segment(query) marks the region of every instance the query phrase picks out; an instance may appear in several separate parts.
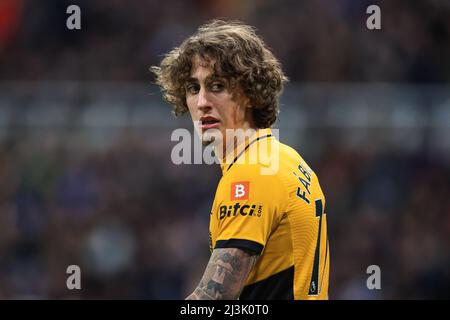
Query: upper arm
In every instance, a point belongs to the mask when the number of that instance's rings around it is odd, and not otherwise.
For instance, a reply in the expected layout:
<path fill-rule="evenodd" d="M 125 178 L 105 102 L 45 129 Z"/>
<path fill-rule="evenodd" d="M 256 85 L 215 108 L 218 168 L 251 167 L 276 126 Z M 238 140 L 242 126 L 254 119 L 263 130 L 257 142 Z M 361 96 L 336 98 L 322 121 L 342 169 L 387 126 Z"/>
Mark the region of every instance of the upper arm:
<path fill-rule="evenodd" d="M 249 251 L 238 248 L 221 248 L 219 249 L 214 249 L 203 276 L 199 284 L 195 290 L 187 299 L 197 299 L 201 300 L 206 299 L 238 299 L 250 272 L 255 264 L 257 259 L 257 255 Z"/>

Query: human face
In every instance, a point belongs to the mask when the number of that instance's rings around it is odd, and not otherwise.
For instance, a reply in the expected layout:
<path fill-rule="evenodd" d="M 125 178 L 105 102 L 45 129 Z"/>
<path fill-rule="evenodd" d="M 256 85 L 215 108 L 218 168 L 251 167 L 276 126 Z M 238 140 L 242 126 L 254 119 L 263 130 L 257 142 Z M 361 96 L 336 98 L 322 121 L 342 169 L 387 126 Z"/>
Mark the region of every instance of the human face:
<path fill-rule="evenodd" d="M 226 79 L 222 78 L 215 73 L 214 68 L 215 59 L 209 58 L 205 59 L 196 54 L 192 59 L 192 66 L 190 78 L 185 85 L 186 91 L 186 99 L 187 105 L 196 129 L 203 143 L 208 144 L 214 141 L 214 145 L 221 145 L 225 148 L 227 144 L 226 137 L 226 129 L 242 129 L 255 128 L 250 106 L 247 99 L 242 95 L 238 95 L 242 98 L 233 98 L 233 92 L 237 92 L 238 88 L 231 90 Z"/>

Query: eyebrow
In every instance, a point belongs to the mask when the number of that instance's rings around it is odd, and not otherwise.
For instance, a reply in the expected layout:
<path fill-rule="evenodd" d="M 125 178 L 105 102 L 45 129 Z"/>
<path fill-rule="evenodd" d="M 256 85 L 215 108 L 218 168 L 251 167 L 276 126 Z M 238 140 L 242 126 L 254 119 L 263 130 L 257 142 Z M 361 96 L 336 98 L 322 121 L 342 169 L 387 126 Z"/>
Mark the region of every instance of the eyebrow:
<path fill-rule="evenodd" d="M 218 80 L 226 81 L 226 78 L 222 76 L 215 74 L 211 74 L 213 75 L 210 75 L 205 78 L 205 82 L 209 82 L 213 81 Z M 186 83 L 189 83 L 198 82 L 198 78 L 193 77 L 189 77 L 186 81 Z"/>
<path fill-rule="evenodd" d="M 186 81 L 186 83 L 198 82 L 198 79 L 193 77 L 189 77 Z"/>

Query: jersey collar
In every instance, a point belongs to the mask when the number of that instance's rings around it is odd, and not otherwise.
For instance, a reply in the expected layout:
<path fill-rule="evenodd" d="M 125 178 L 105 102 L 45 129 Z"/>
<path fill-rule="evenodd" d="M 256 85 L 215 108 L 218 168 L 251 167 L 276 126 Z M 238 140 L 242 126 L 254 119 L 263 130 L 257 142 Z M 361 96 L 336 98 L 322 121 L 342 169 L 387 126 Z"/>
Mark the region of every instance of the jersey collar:
<path fill-rule="evenodd" d="M 272 131 L 270 128 L 265 128 L 263 129 L 257 129 L 255 133 L 248 139 L 242 143 L 238 146 L 234 148 L 234 152 L 236 155 L 236 150 L 239 150 L 239 152 L 231 163 L 227 163 L 223 162 L 220 164 L 223 176 L 229 169 L 230 169 L 240 156 L 242 156 L 249 148 L 249 147 L 257 141 L 273 136 Z"/>

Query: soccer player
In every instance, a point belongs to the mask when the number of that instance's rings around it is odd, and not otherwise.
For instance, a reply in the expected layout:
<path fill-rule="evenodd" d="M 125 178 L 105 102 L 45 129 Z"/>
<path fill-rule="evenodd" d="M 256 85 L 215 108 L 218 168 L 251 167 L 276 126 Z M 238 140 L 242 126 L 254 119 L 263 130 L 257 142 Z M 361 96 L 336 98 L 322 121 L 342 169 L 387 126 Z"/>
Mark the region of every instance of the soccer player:
<path fill-rule="evenodd" d="M 325 200 L 317 176 L 294 149 L 278 141 L 271 128 L 277 118 L 279 107 L 279 97 L 286 79 L 278 61 L 252 27 L 239 22 L 214 20 L 202 26 L 179 46 L 165 56 L 159 67 L 152 67 L 157 83 L 162 89 L 165 100 L 173 106 L 175 115 L 180 115 L 189 112 L 199 135 L 204 144 L 211 143 L 220 162 L 223 175 L 217 189 L 210 216 L 210 243 L 211 257 L 201 280 L 188 299 L 327 299 L 330 257 L 325 209 Z M 259 157 L 263 142 L 270 144 L 265 149 L 271 162 L 264 161 Z M 230 137 L 228 132 L 233 130 L 247 133 Z"/>

